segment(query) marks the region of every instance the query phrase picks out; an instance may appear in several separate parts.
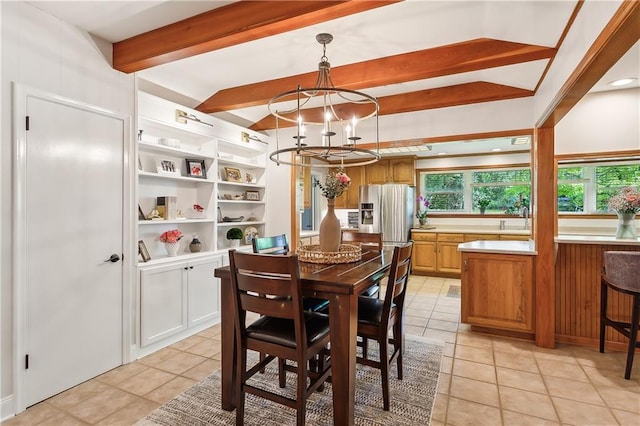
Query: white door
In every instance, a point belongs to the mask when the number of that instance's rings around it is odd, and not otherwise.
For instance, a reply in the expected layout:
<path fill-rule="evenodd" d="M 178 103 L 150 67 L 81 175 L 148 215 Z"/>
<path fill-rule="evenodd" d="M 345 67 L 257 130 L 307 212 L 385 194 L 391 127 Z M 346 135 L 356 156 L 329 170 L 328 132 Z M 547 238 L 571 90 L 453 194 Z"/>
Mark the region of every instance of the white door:
<path fill-rule="evenodd" d="M 123 261 L 110 256 L 123 257 L 123 155 L 128 123 L 124 120 L 97 109 L 52 98 L 27 95 L 25 99 L 28 128 L 18 140 L 18 179 L 25 179 L 19 185 L 18 211 L 24 214 L 22 225 L 24 241 L 17 244 L 22 250 L 20 272 L 24 279 L 18 281 L 24 296 L 24 330 L 23 354 L 17 354 L 19 367 L 24 369 L 23 406 L 29 406 L 122 364 L 123 278 Z"/>

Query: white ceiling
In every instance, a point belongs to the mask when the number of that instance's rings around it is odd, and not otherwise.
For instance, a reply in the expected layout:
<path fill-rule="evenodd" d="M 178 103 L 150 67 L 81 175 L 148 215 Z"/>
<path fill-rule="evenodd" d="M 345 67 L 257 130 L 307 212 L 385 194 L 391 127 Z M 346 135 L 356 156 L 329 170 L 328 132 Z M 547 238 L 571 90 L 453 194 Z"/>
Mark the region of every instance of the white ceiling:
<path fill-rule="evenodd" d="M 414 1 L 409 0 L 292 31 L 248 42 L 139 71 L 137 76 L 150 83 L 181 95 L 181 103 L 194 108 L 219 90 L 271 79 L 315 71 L 322 54 L 321 46 L 315 41 L 315 35 L 322 32 L 334 34 L 334 41 L 327 46 L 327 55 L 332 67 L 455 43 L 483 37 L 549 47 L 556 46 L 576 4 L 575 0 L 541 1 Z M 110 42 L 116 42 L 233 2 L 229 1 L 29 1 L 32 5 Z M 377 97 L 477 81 L 485 81 L 531 90 L 535 90 L 549 60 L 538 60 L 519 64 L 367 89 L 367 93 Z M 591 90 L 597 91 L 612 90 L 606 83 L 620 77 L 636 77 L 636 87 L 640 80 L 640 42 Z M 231 111 L 233 115 L 254 123 L 267 114 L 266 105 Z M 511 149 L 510 137 L 501 141 L 505 149 Z"/>

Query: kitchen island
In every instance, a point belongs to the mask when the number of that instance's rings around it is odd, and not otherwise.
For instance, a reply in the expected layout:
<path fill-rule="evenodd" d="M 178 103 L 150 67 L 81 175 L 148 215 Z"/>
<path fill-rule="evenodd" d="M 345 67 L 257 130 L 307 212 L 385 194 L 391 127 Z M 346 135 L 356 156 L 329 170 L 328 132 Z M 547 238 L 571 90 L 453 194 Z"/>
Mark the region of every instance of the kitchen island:
<path fill-rule="evenodd" d="M 535 304 L 536 284 L 534 270 L 536 255 L 534 242 L 516 241 L 474 241 L 459 244 L 458 249 L 461 253 L 462 273 L 461 310 L 462 322 L 471 324 L 473 330 L 497 334 L 504 334 L 530 339 L 535 338 Z M 604 251 L 621 250 L 640 251 L 640 239 L 617 239 L 611 235 L 571 235 L 561 234 L 555 238 L 555 279 L 553 291 L 555 298 L 554 311 L 555 341 L 597 347 L 599 338 L 600 292 L 600 277 L 602 270 L 602 255 Z M 620 292 L 609 296 L 607 312 L 621 321 L 630 321 L 631 297 Z M 627 338 L 608 329 L 606 337 L 606 347 L 625 350 Z"/>
<path fill-rule="evenodd" d="M 481 240 L 459 244 L 458 249 L 461 253 L 462 272 L 461 279 L 461 322 L 473 325 L 477 331 L 491 331 L 522 338 L 533 339 L 535 331 L 534 303 L 535 297 L 534 266 L 536 252 L 534 241 L 503 241 Z"/>

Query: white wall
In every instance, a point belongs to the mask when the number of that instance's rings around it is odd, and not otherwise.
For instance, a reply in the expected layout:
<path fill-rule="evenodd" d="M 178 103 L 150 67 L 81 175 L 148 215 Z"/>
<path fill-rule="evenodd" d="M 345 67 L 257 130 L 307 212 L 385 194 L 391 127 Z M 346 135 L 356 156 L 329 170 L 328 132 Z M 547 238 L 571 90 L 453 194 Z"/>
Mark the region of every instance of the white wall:
<path fill-rule="evenodd" d="M 631 88 L 631 89 L 600 92 L 586 95 L 555 127 L 555 135 L 556 143 L 555 154 L 568 154 L 640 149 L 640 88 Z"/>
<path fill-rule="evenodd" d="M 110 58 L 110 44 L 92 39 L 90 35 L 75 28 L 22 2 L 4 2 L 0 3 L 1 25 L 1 114 L 0 176 L 1 188 L 1 226 L 0 231 L 1 251 L 0 275 L 1 279 L 0 300 L 1 330 L 0 349 L 0 388 L 1 418 L 13 413 L 12 395 L 13 391 L 12 373 L 14 368 L 12 353 L 13 344 L 12 275 L 12 248 L 11 244 L 12 226 L 12 180 L 11 83 L 16 82 L 133 117 L 135 84 L 133 75 L 127 75 L 112 69 L 103 52 Z"/>
<path fill-rule="evenodd" d="M 597 37 L 623 2 L 619 0 L 600 1 L 596 0 L 586 0 L 583 5 L 559 50 L 544 80 L 536 93 L 534 111 L 536 123 L 544 114 L 549 112 L 549 107 L 564 84 L 575 69 Z"/>

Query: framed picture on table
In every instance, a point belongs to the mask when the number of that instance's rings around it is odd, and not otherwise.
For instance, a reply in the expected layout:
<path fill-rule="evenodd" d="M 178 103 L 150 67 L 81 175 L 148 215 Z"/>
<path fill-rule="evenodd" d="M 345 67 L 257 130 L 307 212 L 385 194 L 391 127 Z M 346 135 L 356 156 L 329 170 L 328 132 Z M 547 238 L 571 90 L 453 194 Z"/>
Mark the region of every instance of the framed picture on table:
<path fill-rule="evenodd" d="M 205 161 L 200 159 L 185 159 L 187 170 L 187 176 L 192 177 L 206 179 L 206 168 Z"/>

